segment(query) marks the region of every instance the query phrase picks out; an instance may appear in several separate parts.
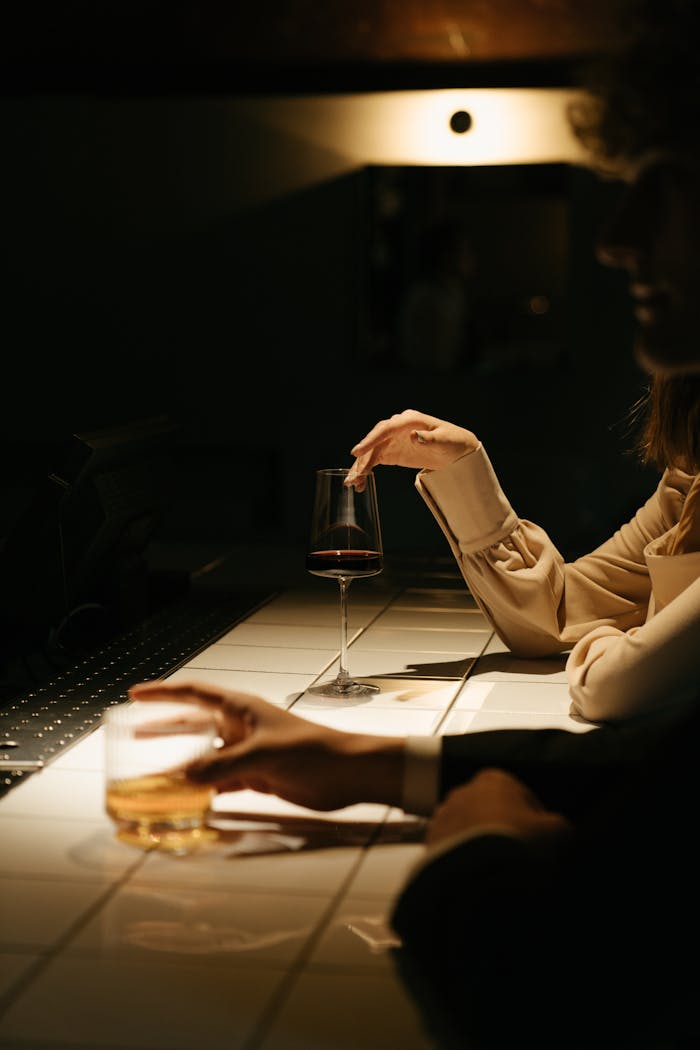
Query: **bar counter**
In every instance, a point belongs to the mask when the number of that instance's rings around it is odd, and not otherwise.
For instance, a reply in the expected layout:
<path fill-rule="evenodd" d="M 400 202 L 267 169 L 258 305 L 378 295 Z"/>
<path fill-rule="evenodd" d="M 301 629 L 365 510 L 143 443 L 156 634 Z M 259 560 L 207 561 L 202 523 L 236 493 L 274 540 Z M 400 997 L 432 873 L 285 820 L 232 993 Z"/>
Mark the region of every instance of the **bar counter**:
<path fill-rule="evenodd" d="M 101 721 L 97 716 L 42 768 L 23 777 L 1 798 L 0 1047 L 15 1050 L 341 1050 L 429 1050 L 435 1046 L 395 971 L 390 948 L 395 942 L 385 918 L 398 889 L 420 855 L 424 821 L 399 810 L 367 804 L 321 815 L 251 791 L 217 795 L 212 812 L 213 839 L 183 858 L 138 850 L 118 842 L 105 811 Z M 515 659 L 495 636 L 466 589 L 358 584 L 349 591 L 349 673 L 374 681 L 381 689 L 371 697 L 338 701 L 305 693 L 310 684 L 337 671 L 339 639 L 337 588 L 319 583 L 278 593 L 211 638 L 162 677 L 201 680 L 256 693 L 307 718 L 340 728 L 392 735 L 461 733 L 501 727 L 560 727 L 586 732 L 590 727 L 570 718 L 563 658 L 528 661 Z"/>

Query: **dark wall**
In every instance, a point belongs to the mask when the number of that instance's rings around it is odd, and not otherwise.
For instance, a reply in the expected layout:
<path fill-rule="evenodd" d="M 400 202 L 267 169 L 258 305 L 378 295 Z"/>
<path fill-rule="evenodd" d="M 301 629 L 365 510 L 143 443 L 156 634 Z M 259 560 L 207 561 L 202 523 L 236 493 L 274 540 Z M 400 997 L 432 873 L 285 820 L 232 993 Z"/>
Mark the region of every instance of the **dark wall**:
<path fill-rule="evenodd" d="M 629 441 L 621 423 L 643 380 L 631 358 L 628 313 L 621 278 L 603 271 L 593 259 L 593 239 L 608 193 L 583 171 L 572 171 L 567 182 L 566 222 L 569 251 L 560 283 L 567 293 L 560 323 L 563 351 L 554 360 L 505 362 L 495 370 L 460 368 L 444 375 L 372 356 L 368 314 L 371 286 L 370 175 L 365 168 L 314 181 L 312 150 L 239 124 L 223 99 L 189 99 L 29 98 L 3 102 L 5 266 L 2 315 L 5 399 L 1 422 L 6 468 L 5 523 L 11 520 L 27 478 L 44 466 L 46 452 L 67 434 L 166 411 L 179 423 L 177 486 L 164 537 L 190 543 L 305 542 L 314 469 L 349 462 L 349 448 L 379 418 L 412 406 L 469 426 L 482 437 L 520 515 L 542 522 L 570 556 L 601 540 L 644 499 L 653 481 L 623 452 Z M 386 470 L 378 478 L 386 549 L 446 551 L 444 539 L 413 491 L 409 473 Z"/>

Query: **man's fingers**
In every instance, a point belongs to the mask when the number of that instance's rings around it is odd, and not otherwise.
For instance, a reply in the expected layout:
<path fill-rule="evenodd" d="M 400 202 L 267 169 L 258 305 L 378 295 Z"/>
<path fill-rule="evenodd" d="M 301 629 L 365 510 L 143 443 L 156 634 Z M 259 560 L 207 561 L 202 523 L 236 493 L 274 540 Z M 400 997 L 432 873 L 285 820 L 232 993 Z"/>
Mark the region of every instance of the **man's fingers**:
<path fill-rule="evenodd" d="M 187 765 L 187 774 L 190 779 L 202 783 L 220 783 L 231 779 L 235 777 L 240 780 L 246 780 L 249 775 L 255 776 L 260 759 L 259 753 L 252 756 L 248 755 L 242 744 L 238 747 L 231 745 L 227 748 L 221 748 L 191 762 Z"/>
<path fill-rule="evenodd" d="M 192 714 L 175 717 L 154 719 L 134 727 L 133 734 L 135 738 L 140 739 L 155 737 L 189 734 L 206 729 L 217 729 L 217 722 L 213 714 L 193 710 Z"/>
<path fill-rule="evenodd" d="M 202 784 L 216 785 L 221 790 L 233 790 L 232 784 L 238 784 L 236 789 L 249 788 L 269 793 L 270 789 L 266 781 L 260 774 L 259 769 L 261 760 L 259 753 L 247 754 L 244 746 L 239 747 L 229 746 L 210 753 L 187 764 L 184 771 L 188 778 Z"/>
<path fill-rule="evenodd" d="M 128 693 L 132 699 L 142 701 L 175 701 L 186 703 L 199 704 L 216 708 L 220 708 L 222 704 L 222 697 L 220 692 L 208 689 L 206 685 L 192 682 L 181 682 L 170 684 L 158 681 L 135 684 L 129 688 Z"/>
<path fill-rule="evenodd" d="M 203 682 L 189 681 L 170 683 L 158 681 L 135 684 L 128 689 L 129 695 L 132 699 L 142 701 L 175 701 L 198 704 L 219 709 L 225 707 L 241 715 L 254 706 L 260 699 L 254 695 L 241 692 L 226 691 Z"/>

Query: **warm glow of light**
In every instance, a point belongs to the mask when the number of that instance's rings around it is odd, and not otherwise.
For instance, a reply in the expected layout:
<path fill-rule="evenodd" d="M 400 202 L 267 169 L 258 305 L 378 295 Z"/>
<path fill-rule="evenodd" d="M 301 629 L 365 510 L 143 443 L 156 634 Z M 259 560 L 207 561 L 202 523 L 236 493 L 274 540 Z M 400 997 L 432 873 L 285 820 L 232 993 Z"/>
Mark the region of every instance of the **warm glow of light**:
<path fill-rule="evenodd" d="M 490 89 L 407 91 L 338 95 L 248 99 L 237 104 L 246 115 L 285 134 L 360 164 L 462 165 L 584 162 L 585 153 L 568 126 L 567 107 L 579 94 L 569 89 Z M 461 135 L 450 128 L 451 115 L 463 109 L 472 117 L 472 128 Z"/>
<path fill-rule="evenodd" d="M 530 298 L 529 303 L 529 308 L 530 312 L 536 315 L 544 315 L 550 310 L 550 303 L 549 298 L 545 295 L 535 295 Z"/>

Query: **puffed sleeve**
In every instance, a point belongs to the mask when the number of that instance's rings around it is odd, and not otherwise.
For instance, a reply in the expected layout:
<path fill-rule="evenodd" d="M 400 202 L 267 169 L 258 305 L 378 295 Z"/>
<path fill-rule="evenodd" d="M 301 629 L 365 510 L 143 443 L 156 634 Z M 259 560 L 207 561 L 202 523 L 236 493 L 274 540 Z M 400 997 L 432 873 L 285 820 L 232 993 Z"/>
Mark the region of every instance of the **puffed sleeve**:
<path fill-rule="evenodd" d="M 644 555 L 645 546 L 676 523 L 683 496 L 665 474 L 654 494 L 634 517 L 594 552 L 567 564 L 547 533 L 536 524 L 518 517 L 504 494 L 483 445 L 446 468 L 436 471 L 420 471 L 415 484 L 445 535 L 474 598 L 504 643 L 517 655 L 532 657 L 566 651 L 596 627 L 612 627 L 623 633 L 644 623 L 652 590 Z"/>

